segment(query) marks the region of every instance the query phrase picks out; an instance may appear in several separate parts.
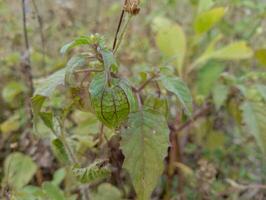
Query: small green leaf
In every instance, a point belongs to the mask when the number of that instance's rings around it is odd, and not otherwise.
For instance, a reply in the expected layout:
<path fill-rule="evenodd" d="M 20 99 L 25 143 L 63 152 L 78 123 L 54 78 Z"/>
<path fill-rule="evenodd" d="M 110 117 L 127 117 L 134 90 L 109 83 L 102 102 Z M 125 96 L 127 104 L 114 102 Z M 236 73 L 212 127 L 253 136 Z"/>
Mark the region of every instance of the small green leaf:
<path fill-rule="evenodd" d="M 156 37 L 156 43 L 161 52 L 163 53 L 165 57 L 171 61 L 175 61 L 173 63 L 177 68 L 179 73 L 181 73 L 185 56 L 186 50 L 186 37 L 184 32 L 182 28 L 177 24 L 170 21 L 169 22 L 169 23 L 160 24 Z"/>
<path fill-rule="evenodd" d="M 260 49 L 256 51 L 255 54 L 256 59 L 258 60 L 261 65 L 266 66 L 266 49 Z"/>
<path fill-rule="evenodd" d="M 192 106 L 193 108 L 192 101 L 192 97 L 189 89 L 183 81 L 177 77 L 171 76 L 162 76 L 161 75 L 160 80 L 165 88 L 169 91 L 175 94 L 178 98 L 186 113 L 186 114 L 190 116 L 192 112 Z"/>
<path fill-rule="evenodd" d="M 66 175 L 66 170 L 65 168 L 61 168 L 57 170 L 56 170 L 54 174 L 53 173 L 53 177 L 52 184 L 53 184 L 57 186 L 61 185 L 60 184 L 64 179 Z"/>
<path fill-rule="evenodd" d="M 200 95 L 204 95 L 205 97 L 209 95 L 216 83 L 221 74 L 224 70 L 225 69 L 224 65 L 218 62 L 210 61 L 203 65 L 202 68 L 198 71 L 197 76 L 197 80 L 195 86 L 196 84 L 198 94 Z"/>
<path fill-rule="evenodd" d="M 213 99 L 216 109 L 219 110 L 220 108 L 225 102 L 227 98 L 229 91 L 228 87 L 226 85 L 222 84 L 216 84 L 213 89 L 212 94 L 213 92 Z"/>
<path fill-rule="evenodd" d="M 46 194 L 49 199 L 50 200 L 66 200 L 64 196 L 63 191 L 60 190 L 59 187 L 58 187 L 50 182 L 44 182 L 42 185 L 43 192 Z"/>
<path fill-rule="evenodd" d="M 39 113 L 40 117 L 46 126 L 52 130 L 53 131 L 54 131 L 53 116 L 54 115 L 50 112 L 41 112 Z"/>
<path fill-rule="evenodd" d="M 243 112 L 243 120 L 247 128 L 248 132 L 254 136 L 259 147 L 264 155 L 266 155 L 266 115 L 265 104 L 258 102 L 252 102 L 246 101 L 242 104 L 241 108 Z"/>
<path fill-rule="evenodd" d="M 37 166 L 30 157 L 19 152 L 14 152 L 16 153 L 9 154 L 4 163 L 4 179 L 8 184 L 10 186 L 15 189 L 20 189 L 24 186 L 30 181 L 37 170 Z"/>
<path fill-rule="evenodd" d="M 262 97 L 263 97 L 266 102 L 266 85 L 257 85 L 257 87 L 256 85 L 257 89 Z"/>
<path fill-rule="evenodd" d="M 10 133 L 16 131 L 20 128 L 21 124 L 19 113 L 18 115 L 17 113 L 11 116 L 3 122 L 0 125 L 0 129 L 3 134 L 9 134 Z M 2 140 L 3 138 L 4 140 L 4 135 L 3 136 Z"/>
<path fill-rule="evenodd" d="M 145 200 L 150 199 L 150 196 L 156 185 L 163 171 L 164 167 L 164 159 L 166 155 L 169 144 L 169 131 L 168 126 L 166 120 L 160 113 L 150 110 L 142 110 L 137 112 L 131 113 L 128 120 L 127 127 L 122 130 L 122 135 L 121 148 L 124 155 L 125 159 L 123 166 L 129 173 L 134 187 L 137 194 L 137 200 Z"/>
<path fill-rule="evenodd" d="M 167 98 L 162 98 L 162 97 L 160 98 L 155 96 L 151 96 L 151 95 L 147 97 L 144 102 L 144 106 L 152 110 L 156 110 L 158 112 L 162 114 L 166 117 L 167 120 L 169 112 L 169 107 Z"/>
<path fill-rule="evenodd" d="M 20 94 L 26 90 L 25 85 L 23 83 L 17 82 L 9 82 L 9 83 L 5 85 L 2 91 L 2 94 L 3 100 L 8 103 L 14 102 L 12 101 Z"/>
<path fill-rule="evenodd" d="M 63 163 L 67 163 L 69 162 L 69 158 L 63 143 L 62 143 L 60 139 L 57 138 L 52 141 L 52 143 L 51 147 L 54 154 L 57 159 Z"/>
<path fill-rule="evenodd" d="M 118 65 L 112 51 L 109 50 L 105 48 L 104 49 L 100 49 L 99 51 L 102 56 L 105 70 L 108 71 L 112 70 L 110 71 L 117 72 L 118 70 Z"/>
<path fill-rule="evenodd" d="M 194 25 L 194 29 L 196 33 L 200 35 L 207 32 L 221 20 L 225 14 L 225 10 L 227 10 L 223 7 L 218 7 L 207 11 L 202 12 L 196 17 Z"/>
<path fill-rule="evenodd" d="M 63 54 L 64 54 L 68 51 L 78 46 L 85 45 L 90 45 L 100 43 L 102 42 L 102 38 L 99 35 L 95 34 L 97 35 L 81 36 L 77 38 L 73 41 L 65 45 L 60 49 L 60 53 Z"/>
<path fill-rule="evenodd" d="M 207 10 L 212 7 L 214 3 L 213 0 L 199 0 L 198 9 L 198 13 L 200 13 Z"/>
<path fill-rule="evenodd" d="M 65 69 L 65 85 L 66 85 L 73 88 L 77 87 L 77 86 L 78 80 L 77 82 L 76 78 L 75 74 L 74 74 L 76 70 L 81 68 L 85 66 L 86 60 L 85 56 L 79 55 L 75 55 L 77 56 L 73 56 L 68 62 Z"/>
<path fill-rule="evenodd" d="M 82 183 L 89 183 L 103 179 L 109 176 L 110 174 L 110 169 L 107 167 L 101 167 L 97 166 L 103 161 L 99 160 L 97 161 L 96 161 L 87 167 L 83 168 L 78 168 L 80 167 L 74 166 L 72 167 L 72 171 L 75 176 L 79 182 L 80 181 Z"/>
<path fill-rule="evenodd" d="M 94 197 L 91 199 L 96 200 L 123 200 L 121 191 L 114 186 L 108 183 L 104 183 L 97 187 L 97 193 L 95 193 L 91 196 Z"/>

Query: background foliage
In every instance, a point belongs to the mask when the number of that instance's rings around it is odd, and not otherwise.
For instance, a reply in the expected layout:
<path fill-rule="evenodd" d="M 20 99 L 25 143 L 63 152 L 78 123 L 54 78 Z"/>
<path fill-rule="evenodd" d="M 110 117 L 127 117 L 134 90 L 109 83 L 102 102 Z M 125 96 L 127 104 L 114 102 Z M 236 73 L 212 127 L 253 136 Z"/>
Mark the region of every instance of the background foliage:
<path fill-rule="evenodd" d="M 120 46 L 115 55 L 110 51 L 123 4 L 123 1 L 99 0 L 55 0 L 26 1 L 27 28 L 30 46 L 30 58 L 35 92 L 32 101 L 34 127 L 29 132 L 26 103 L 29 89 L 23 66 L 25 48 L 23 30 L 21 1 L 9 0 L 0 0 L 0 70 L 0 161 L 1 199 L 36 200 L 68 200 L 81 199 L 86 191 L 92 200 L 147 199 L 265 199 L 266 181 L 266 69 L 266 0 L 169 0 L 165 1 L 153 0 L 142 0 L 140 6 L 141 10 L 139 14 L 131 18 Z M 103 118 L 103 113 L 95 108 L 103 100 L 109 106 L 109 99 L 99 99 L 101 84 L 105 83 L 105 76 L 97 77 L 97 70 L 103 69 L 118 75 L 112 79 L 111 85 L 120 87 L 119 105 L 124 107 L 115 120 L 109 121 Z M 85 80 L 75 75 L 77 70 L 83 70 L 86 65 L 94 68 L 93 78 Z M 134 89 L 141 88 L 140 96 L 144 106 L 150 109 L 134 112 L 138 107 L 135 97 L 131 91 L 131 85 Z M 87 59 L 96 44 L 102 48 L 98 52 L 102 61 Z M 127 127 L 114 129 L 124 118 L 128 119 Z M 125 91 L 128 102 L 133 110 L 129 110 L 126 103 L 121 90 Z M 95 94 L 95 98 L 89 98 L 88 92 Z M 94 108 L 96 115 L 90 113 Z M 114 91 L 108 91 L 111 97 Z M 117 80 L 123 76 L 122 82 Z M 86 89 L 90 83 L 90 90 Z M 118 105 L 114 103 L 111 108 Z"/>

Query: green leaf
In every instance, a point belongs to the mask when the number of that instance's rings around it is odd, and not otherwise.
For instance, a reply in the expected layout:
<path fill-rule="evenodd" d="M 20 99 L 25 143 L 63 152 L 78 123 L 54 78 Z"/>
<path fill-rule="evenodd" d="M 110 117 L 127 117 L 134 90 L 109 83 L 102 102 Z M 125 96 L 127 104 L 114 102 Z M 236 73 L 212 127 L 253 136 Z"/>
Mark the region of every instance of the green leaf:
<path fill-rule="evenodd" d="M 97 35 L 81 36 L 77 38 L 73 41 L 65 45 L 60 49 L 60 53 L 63 54 L 64 54 L 68 51 L 78 46 L 84 45 L 88 45 L 97 44 L 103 42 L 101 37 L 100 36 L 96 34 Z"/>
<path fill-rule="evenodd" d="M 53 117 L 53 113 L 49 112 L 41 112 L 39 113 L 40 117 L 46 126 L 52 130 L 53 132 L 54 130 Z"/>
<path fill-rule="evenodd" d="M 50 182 L 44 182 L 42 185 L 43 192 L 46 194 L 49 199 L 50 200 L 65 200 L 65 198 L 63 192 L 59 189 L 60 188 L 56 186 Z"/>
<path fill-rule="evenodd" d="M 213 89 L 212 93 L 213 95 L 213 100 L 216 108 L 218 111 L 223 104 L 224 104 L 227 98 L 229 92 L 229 88 L 226 85 L 222 84 L 216 84 L 214 88 Z"/>
<path fill-rule="evenodd" d="M 129 119 L 127 124 L 127 128 L 122 130 L 122 135 L 121 148 L 124 155 L 125 159 L 123 166 L 129 173 L 131 177 L 135 190 L 137 194 L 137 199 L 141 200 L 145 200 L 150 199 L 150 196 L 156 185 L 163 171 L 164 167 L 164 159 L 166 155 L 169 144 L 169 131 L 167 123 L 165 118 L 161 114 L 151 110 L 142 110 L 137 112 L 130 114 Z"/>
<path fill-rule="evenodd" d="M 216 50 L 214 50 L 214 45 L 216 44 L 217 40 L 215 40 L 213 44 L 212 42 L 210 45 L 204 53 L 194 62 L 193 67 L 189 70 L 192 70 L 201 66 L 199 65 L 211 59 L 222 60 L 238 60 L 251 58 L 253 55 L 253 50 L 249 47 L 247 45 L 245 41 L 240 41 L 234 42 L 226 46 Z M 217 39 L 219 40 L 220 38 L 218 37 Z"/>
<path fill-rule="evenodd" d="M 97 166 L 103 161 L 100 160 L 98 160 L 96 161 L 87 167 L 83 168 L 81 168 L 77 166 L 73 166 L 72 168 L 72 172 L 79 182 L 84 183 L 89 183 L 103 179 L 108 177 L 110 174 L 111 173 L 109 168 L 107 167 L 101 167 Z"/>
<path fill-rule="evenodd" d="M 97 193 L 93 194 L 92 197 L 93 200 L 122 200 L 122 194 L 119 189 L 118 189 L 114 186 L 108 183 L 104 183 L 97 187 Z"/>
<path fill-rule="evenodd" d="M 2 91 L 2 96 L 4 101 L 8 103 L 14 102 L 12 101 L 20 94 L 26 90 L 25 85 L 23 83 L 19 82 L 9 82 L 9 83 L 5 85 Z"/>
<path fill-rule="evenodd" d="M 266 49 L 260 49 L 255 52 L 255 56 L 258 61 L 261 65 L 266 66 Z"/>
<path fill-rule="evenodd" d="M 33 113 L 36 117 L 38 115 L 46 98 L 46 97 L 38 95 L 37 95 L 33 97 L 32 100 L 32 107 Z"/>
<path fill-rule="evenodd" d="M 199 0 L 198 9 L 198 13 L 200 13 L 207 10 L 212 7 L 214 3 L 213 0 Z"/>
<path fill-rule="evenodd" d="M 57 159 L 63 163 L 69 163 L 69 158 L 66 150 L 61 140 L 57 138 L 52 141 L 52 143 L 51 147 L 54 154 Z"/>
<path fill-rule="evenodd" d="M 256 85 L 257 89 L 262 97 L 263 97 L 266 102 L 266 85 L 257 85 L 257 87 Z"/>
<path fill-rule="evenodd" d="M 169 91 L 175 94 L 178 98 L 186 113 L 186 114 L 190 116 L 192 112 L 192 106 L 193 108 L 192 101 L 192 97 L 189 89 L 185 83 L 180 79 L 178 77 L 168 76 L 162 76 L 161 75 L 160 80 L 165 88 Z"/>
<path fill-rule="evenodd" d="M 56 72 L 49 76 L 39 83 L 39 85 L 36 89 L 34 96 L 39 95 L 45 97 L 50 97 L 58 86 L 63 85 L 64 85 L 65 73 L 65 69 L 60 69 L 60 70 Z"/>
<path fill-rule="evenodd" d="M 3 134 L 6 134 L 8 134 L 12 132 L 16 131 L 20 128 L 21 124 L 20 119 L 20 115 L 16 113 L 15 114 L 11 116 L 3 122 L 0 125 L 0 129 Z M 4 135 L 3 136 L 2 140 L 3 139 L 5 138 Z"/>
<path fill-rule="evenodd" d="M 247 59 L 253 56 L 253 50 L 247 46 L 246 42 L 244 41 L 239 41 L 232 43 L 222 48 L 215 51 L 211 54 L 211 58 L 225 60 L 234 60 Z"/>
<path fill-rule="evenodd" d="M 156 43 L 161 52 L 163 53 L 165 57 L 171 61 L 174 61 L 174 64 L 177 68 L 179 73 L 181 73 L 185 56 L 186 50 L 186 37 L 184 32 L 182 28 L 177 24 L 170 21 L 169 23 L 160 24 L 159 31 L 157 32 L 156 39 Z"/>
<path fill-rule="evenodd" d="M 247 131 L 254 136 L 259 147 L 264 155 L 266 155 L 266 113 L 265 104 L 258 102 L 253 102 L 245 101 L 241 106 L 241 108 L 243 112 L 243 120 L 247 128 Z"/>
<path fill-rule="evenodd" d="M 144 102 L 144 106 L 152 110 L 156 110 L 158 112 L 162 114 L 166 117 L 166 119 L 168 118 L 169 110 L 169 106 L 167 98 L 162 98 L 162 97 L 160 98 L 155 96 L 151 96 L 151 95 L 147 97 Z"/>
<path fill-rule="evenodd" d="M 62 69 L 58 71 L 49 76 L 45 79 L 40 82 L 38 87 L 37 87 L 33 97 L 32 100 L 32 106 L 34 115 L 38 115 L 41 109 L 43 104 L 46 99 L 47 98 L 51 96 L 58 86 L 63 85 L 64 85 L 65 73 L 65 69 Z"/>
<path fill-rule="evenodd" d="M 208 96 L 213 88 L 216 84 L 215 84 L 219 78 L 222 72 L 224 71 L 225 67 L 220 63 L 212 61 L 209 61 L 198 71 L 197 76 L 196 87 L 197 85 L 197 93 L 200 95 Z"/>
<path fill-rule="evenodd" d="M 53 184 L 57 186 L 61 185 L 60 184 L 64 179 L 66 175 L 66 170 L 65 168 L 61 168 L 57 170 L 56 170 L 54 174 L 53 173 L 53 177 L 52 184 Z"/>
<path fill-rule="evenodd" d="M 225 14 L 225 10 L 227 10 L 223 7 L 218 7 L 207 11 L 202 12 L 196 17 L 194 25 L 194 29 L 197 34 L 200 35 L 207 32 L 221 20 Z"/>
<path fill-rule="evenodd" d="M 78 80 L 77 82 L 76 78 L 75 74 L 74 74 L 76 70 L 81 68 L 84 67 L 84 66 L 86 62 L 86 57 L 81 55 L 75 55 L 77 56 L 73 56 L 68 62 L 65 69 L 65 84 L 70 87 L 74 88 L 78 86 Z"/>
<path fill-rule="evenodd" d="M 114 72 L 117 72 L 118 70 L 118 65 L 112 51 L 109 50 L 105 48 L 104 49 L 100 49 L 99 51 L 102 56 L 105 70 L 110 71 L 110 70 Z"/>
<path fill-rule="evenodd" d="M 99 120 L 103 122 L 106 126 L 111 128 L 115 128 L 119 126 L 127 119 L 128 115 L 133 108 L 135 104 L 133 96 L 132 91 L 128 85 L 122 80 L 118 79 L 111 79 L 109 85 L 107 82 L 105 73 L 98 73 L 93 79 L 90 85 L 89 91 L 91 98 L 92 106 Z M 127 89 L 124 88 L 127 87 Z"/>
<path fill-rule="evenodd" d="M 10 186 L 15 189 L 20 189 L 24 186 L 30 181 L 37 170 L 37 166 L 32 160 L 29 156 L 23 154 L 18 152 L 14 152 L 16 153 L 9 154 L 9 156 L 5 159 L 4 166 L 4 179 L 8 184 Z"/>

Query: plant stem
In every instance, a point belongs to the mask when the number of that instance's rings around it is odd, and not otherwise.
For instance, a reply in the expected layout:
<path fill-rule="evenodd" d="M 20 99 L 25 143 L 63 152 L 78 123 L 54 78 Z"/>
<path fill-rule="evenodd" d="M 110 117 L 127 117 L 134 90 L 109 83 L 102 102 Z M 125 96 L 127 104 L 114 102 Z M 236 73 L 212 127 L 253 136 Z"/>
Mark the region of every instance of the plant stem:
<path fill-rule="evenodd" d="M 134 15 L 129 15 L 129 17 L 128 17 L 125 25 L 123 29 L 117 44 L 115 48 L 114 52 L 115 54 L 120 46 L 125 34 L 130 21 L 133 16 Z"/>
<path fill-rule="evenodd" d="M 137 90 L 138 93 L 142 91 L 151 81 L 154 81 L 152 80 L 158 76 L 159 75 L 155 74 L 153 75 L 142 84 Z"/>
<path fill-rule="evenodd" d="M 73 150 L 69 144 L 68 143 L 66 139 L 66 137 L 63 123 L 60 123 L 61 128 L 60 137 L 61 140 L 65 148 L 71 163 L 73 165 L 78 163 L 78 159 L 75 154 Z M 82 196 L 82 200 L 89 200 L 89 197 L 87 192 L 87 188 L 83 187 L 80 187 L 80 191 Z"/>
<path fill-rule="evenodd" d="M 32 124 L 33 114 L 31 108 L 31 98 L 33 94 L 34 89 L 33 86 L 33 82 L 31 65 L 29 49 L 30 49 L 28 36 L 27 27 L 26 8 L 25 0 L 22 0 L 22 7 L 23 21 L 22 19 L 23 27 L 23 31 L 25 46 L 25 51 L 23 54 L 21 64 L 21 68 L 22 78 L 23 78 L 28 90 L 25 93 L 25 108 L 27 116 L 26 130 L 32 130 L 33 125 Z"/>
<path fill-rule="evenodd" d="M 121 13 L 117 29 L 116 31 L 114 40 L 113 45 L 113 52 L 115 50 L 118 37 L 118 36 L 121 26 L 124 16 L 125 13 L 124 8 L 123 8 L 121 12 Z M 127 0 L 125 0 L 124 3 L 125 6 L 127 2 Z"/>
<path fill-rule="evenodd" d="M 41 16 L 40 15 L 39 10 L 35 1 L 36 0 L 32 0 L 34 10 L 35 10 L 39 26 L 39 30 L 41 39 L 42 51 L 42 64 L 44 68 L 45 66 L 45 39 L 43 29 L 43 21 Z"/>

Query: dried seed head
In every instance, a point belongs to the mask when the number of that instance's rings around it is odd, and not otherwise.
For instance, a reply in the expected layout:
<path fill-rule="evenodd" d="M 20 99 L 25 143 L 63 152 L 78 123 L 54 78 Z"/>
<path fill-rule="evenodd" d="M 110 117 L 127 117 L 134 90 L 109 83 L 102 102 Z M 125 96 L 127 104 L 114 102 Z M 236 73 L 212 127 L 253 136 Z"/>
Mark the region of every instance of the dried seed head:
<path fill-rule="evenodd" d="M 139 8 L 140 1 L 138 0 L 127 0 L 124 6 L 124 11 L 129 13 L 133 15 L 137 15 L 140 11 L 140 6 Z"/>

